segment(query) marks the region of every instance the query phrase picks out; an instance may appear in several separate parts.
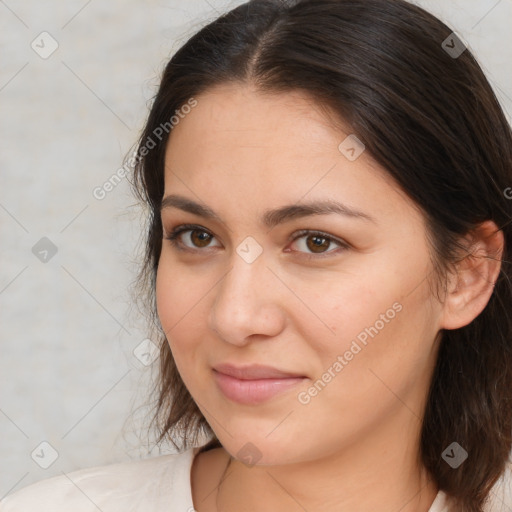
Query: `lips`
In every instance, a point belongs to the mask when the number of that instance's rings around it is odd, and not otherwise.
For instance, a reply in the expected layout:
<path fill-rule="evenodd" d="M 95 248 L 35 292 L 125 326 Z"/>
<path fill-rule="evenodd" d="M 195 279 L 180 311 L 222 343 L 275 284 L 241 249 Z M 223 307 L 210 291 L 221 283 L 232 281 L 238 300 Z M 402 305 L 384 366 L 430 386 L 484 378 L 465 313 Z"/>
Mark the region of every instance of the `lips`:
<path fill-rule="evenodd" d="M 273 367 L 261 365 L 254 365 L 238 367 L 230 364 L 219 364 L 214 367 L 214 370 L 220 373 L 242 380 L 269 379 L 279 379 L 297 377 L 304 377 L 304 375 L 279 370 Z"/>
<path fill-rule="evenodd" d="M 221 392 L 230 400 L 241 404 L 252 405 L 258 404 L 268 400 L 294 387 L 303 382 L 307 378 L 303 375 L 277 369 L 273 367 L 260 365 L 254 365 L 239 367 L 229 364 L 220 364 L 213 367 L 213 372 L 215 380 Z"/>

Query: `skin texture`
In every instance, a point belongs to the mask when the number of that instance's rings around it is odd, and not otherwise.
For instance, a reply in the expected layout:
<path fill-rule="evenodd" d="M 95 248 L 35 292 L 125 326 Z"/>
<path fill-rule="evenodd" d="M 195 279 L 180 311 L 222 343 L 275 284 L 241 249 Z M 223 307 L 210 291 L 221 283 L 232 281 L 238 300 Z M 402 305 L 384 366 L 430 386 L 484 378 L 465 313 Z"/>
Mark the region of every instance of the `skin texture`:
<path fill-rule="evenodd" d="M 158 314 L 183 381 L 224 447 L 196 456 L 192 473 L 194 506 L 199 512 L 284 510 L 382 512 L 428 511 L 438 491 L 420 464 L 418 453 L 421 420 L 437 351 L 439 330 L 466 325 L 485 308 L 500 267 L 495 260 L 483 258 L 465 261 L 449 280 L 447 299 L 439 303 L 428 283 L 433 271 L 422 214 L 366 151 L 351 162 L 337 147 L 352 132 L 333 125 L 324 112 L 302 93 L 262 94 L 250 85 L 230 84 L 213 88 L 197 98 L 199 104 L 173 129 L 167 148 L 164 197 L 175 193 L 210 207 L 221 217 L 222 223 L 171 207 L 161 210 L 165 236 L 181 223 L 199 224 L 199 229 L 180 234 L 182 251 L 164 238 L 156 282 Z M 259 363 L 306 376 L 301 384 L 258 405 L 241 405 L 226 398 L 215 383 L 211 366 L 226 362 L 238 365 Z M 297 218 L 269 229 L 259 221 L 266 209 L 332 198 L 373 217 L 373 221 L 334 214 Z M 350 347 L 355 338 L 397 303 L 402 308 L 353 356 L 307 404 L 299 402 L 298 394 L 308 390 Z M 499 234 L 491 238 L 492 222 L 483 225 L 476 247 L 480 253 L 499 252 L 503 240 Z M 249 264 L 236 251 L 248 235 L 254 238 L 264 251 Z M 294 235 L 301 229 L 324 232 L 334 238 L 315 251 L 312 241 L 316 234 Z M 236 459 L 251 449 L 256 465 L 248 465 Z M 349 245 L 344 249 L 335 241 L 337 237 Z M 230 455 L 232 459 L 220 485 Z"/>

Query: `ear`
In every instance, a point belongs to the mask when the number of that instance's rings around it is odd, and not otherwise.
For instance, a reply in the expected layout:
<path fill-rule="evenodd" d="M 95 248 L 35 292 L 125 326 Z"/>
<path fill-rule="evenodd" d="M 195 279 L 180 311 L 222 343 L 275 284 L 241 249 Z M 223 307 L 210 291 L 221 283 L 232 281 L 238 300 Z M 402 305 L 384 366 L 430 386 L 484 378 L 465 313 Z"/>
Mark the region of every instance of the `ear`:
<path fill-rule="evenodd" d="M 483 311 L 491 296 L 501 268 L 501 260 L 504 249 L 504 238 L 503 233 L 493 221 L 485 221 L 472 231 L 464 238 L 467 249 L 467 255 L 457 262 L 454 270 L 450 273 L 449 278 L 448 288 L 443 306 L 443 311 L 440 328 L 449 329 L 456 329 L 467 325 L 472 321 Z"/>

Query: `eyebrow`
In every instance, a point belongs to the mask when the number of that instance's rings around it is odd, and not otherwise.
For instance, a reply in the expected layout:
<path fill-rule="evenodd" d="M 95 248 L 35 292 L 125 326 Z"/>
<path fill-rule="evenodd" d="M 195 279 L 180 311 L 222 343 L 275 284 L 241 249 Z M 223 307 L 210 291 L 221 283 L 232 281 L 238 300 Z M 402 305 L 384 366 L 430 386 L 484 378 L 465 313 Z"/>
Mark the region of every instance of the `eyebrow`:
<path fill-rule="evenodd" d="M 305 203 L 288 205 L 274 209 L 265 211 L 262 217 L 262 223 L 267 227 L 272 228 L 279 224 L 296 219 L 312 215 L 337 214 L 352 218 L 366 220 L 377 224 L 376 219 L 365 213 L 347 206 L 337 201 L 331 200 L 324 200 Z M 196 202 L 183 196 L 172 194 L 165 197 L 161 202 L 160 211 L 173 207 L 202 217 L 208 219 L 217 221 L 224 224 L 224 222 L 219 215 L 207 206 Z"/>

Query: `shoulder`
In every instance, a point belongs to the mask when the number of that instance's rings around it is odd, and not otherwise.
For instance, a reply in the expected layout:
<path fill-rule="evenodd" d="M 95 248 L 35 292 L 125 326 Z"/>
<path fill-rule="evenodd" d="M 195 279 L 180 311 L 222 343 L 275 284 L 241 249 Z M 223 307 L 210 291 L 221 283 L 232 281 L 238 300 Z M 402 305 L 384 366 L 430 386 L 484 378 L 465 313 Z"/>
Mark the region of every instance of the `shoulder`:
<path fill-rule="evenodd" d="M 507 464 L 507 467 L 499 479 L 492 488 L 483 507 L 483 512 L 507 512 L 512 510 L 512 472 L 510 464 Z M 454 503 L 453 499 L 440 490 L 429 512 L 454 512 L 459 509 Z"/>
<path fill-rule="evenodd" d="M 71 510 L 75 512 L 119 512 L 166 509 L 186 512 L 192 505 L 190 481 L 190 468 L 197 448 L 192 448 L 181 453 L 164 455 L 151 458 L 82 469 L 45 479 L 25 487 L 9 495 L 0 502 L 0 512 L 62 512 Z M 168 508 L 171 503 L 174 508 Z"/>
<path fill-rule="evenodd" d="M 491 490 L 486 504 L 484 507 L 484 512 L 506 512 L 512 509 L 512 468 L 509 461 L 504 472 Z"/>

